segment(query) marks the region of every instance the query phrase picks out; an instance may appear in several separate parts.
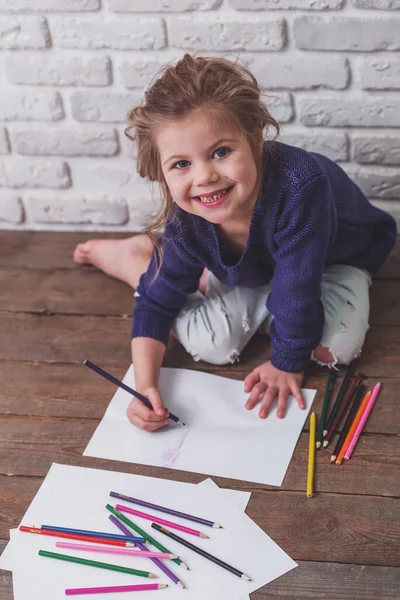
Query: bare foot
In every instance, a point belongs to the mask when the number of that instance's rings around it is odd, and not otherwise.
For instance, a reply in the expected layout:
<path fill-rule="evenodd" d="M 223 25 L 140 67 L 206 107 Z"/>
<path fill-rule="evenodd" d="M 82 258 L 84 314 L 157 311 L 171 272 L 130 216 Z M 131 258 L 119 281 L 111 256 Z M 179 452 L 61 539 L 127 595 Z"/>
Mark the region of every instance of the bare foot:
<path fill-rule="evenodd" d="M 145 234 L 140 234 L 128 238 L 115 240 L 111 239 L 93 239 L 86 242 L 78 244 L 74 250 L 73 259 L 77 264 L 91 264 L 107 274 L 128 284 L 134 289 L 136 289 L 141 275 L 146 271 L 150 261 L 153 248 L 153 244 L 150 238 Z"/>

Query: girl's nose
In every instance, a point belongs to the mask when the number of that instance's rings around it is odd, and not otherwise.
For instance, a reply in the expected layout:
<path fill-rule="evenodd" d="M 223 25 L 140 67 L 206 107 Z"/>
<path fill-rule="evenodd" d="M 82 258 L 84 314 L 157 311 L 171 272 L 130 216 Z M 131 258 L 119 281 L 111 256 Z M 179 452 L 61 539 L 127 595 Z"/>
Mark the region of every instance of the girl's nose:
<path fill-rule="evenodd" d="M 212 183 L 217 181 L 219 176 L 212 164 L 201 164 L 196 167 L 194 178 L 194 184 L 199 186 L 202 185 L 207 185 L 208 183 Z"/>

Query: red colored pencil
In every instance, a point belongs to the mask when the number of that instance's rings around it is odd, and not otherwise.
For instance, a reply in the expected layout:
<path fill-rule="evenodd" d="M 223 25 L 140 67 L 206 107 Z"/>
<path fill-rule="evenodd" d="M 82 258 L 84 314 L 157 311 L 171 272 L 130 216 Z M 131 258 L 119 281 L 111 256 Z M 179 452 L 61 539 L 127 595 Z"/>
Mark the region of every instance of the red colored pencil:
<path fill-rule="evenodd" d="M 105 538 L 98 538 L 81 535 L 42 529 L 33 527 L 21 526 L 19 528 L 20 531 L 25 532 L 44 535 L 47 536 L 64 538 L 108 545 L 114 546 L 127 547 L 132 547 L 136 545 L 130 542 L 125 542 L 121 540 L 113 540 Z"/>

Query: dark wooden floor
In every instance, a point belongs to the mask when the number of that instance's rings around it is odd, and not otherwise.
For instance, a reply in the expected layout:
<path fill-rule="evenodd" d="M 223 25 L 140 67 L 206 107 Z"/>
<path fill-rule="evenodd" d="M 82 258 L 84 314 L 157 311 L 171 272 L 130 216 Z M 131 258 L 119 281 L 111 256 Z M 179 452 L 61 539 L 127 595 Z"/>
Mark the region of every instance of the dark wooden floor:
<path fill-rule="evenodd" d="M 103 378 L 90 376 L 80 363 L 87 358 L 122 377 L 130 361 L 130 327 L 132 295 L 128 288 L 90 268 L 73 266 L 71 256 L 75 243 L 90 236 L 74 233 L 0 232 L 0 552 L 7 542 L 10 528 L 16 527 L 53 462 L 103 468 L 191 482 L 201 482 L 203 475 L 81 457 L 115 389 Z M 372 286 L 371 326 L 359 367 L 367 376 L 370 385 L 382 380 L 383 389 L 352 460 L 344 466 L 331 466 L 327 450 L 317 452 L 316 497 L 307 501 L 305 494 L 307 456 L 307 423 L 295 451 L 281 489 L 220 478 L 213 478 L 219 486 L 252 491 L 247 513 L 299 564 L 298 568 L 252 595 L 252 600 L 276 599 L 387 600 L 400 599 L 400 440 L 399 436 L 400 378 L 400 248 L 399 244 Z M 269 351 L 264 338 L 256 337 L 245 352 L 239 364 L 224 368 L 194 363 L 177 344 L 167 351 L 166 366 L 196 368 L 241 380 Z M 314 365 L 308 371 L 304 386 L 319 389 L 314 405 L 319 413 L 327 374 Z M 0 572 L 0 600 L 12 600 L 12 579 L 10 573 Z M 337 382 L 338 387 L 343 374 L 342 370 Z"/>

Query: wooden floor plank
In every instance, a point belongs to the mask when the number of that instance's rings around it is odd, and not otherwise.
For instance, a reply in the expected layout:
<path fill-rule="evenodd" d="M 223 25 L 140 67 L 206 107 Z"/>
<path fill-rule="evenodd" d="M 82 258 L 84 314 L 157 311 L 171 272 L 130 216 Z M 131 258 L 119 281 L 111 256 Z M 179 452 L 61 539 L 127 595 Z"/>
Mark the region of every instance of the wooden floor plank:
<path fill-rule="evenodd" d="M 132 291 L 129 286 L 103 274 L 95 268 L 45 269 L 15 267 L 0 270 L 0 310 L 15 312 L 30 312 L 86 315 L 131 315 L 134 304 Z M 400 295 L 400 278 L 398 281 L 388 280 L 376 280 L 371 288 L 371 306 L 370 325 L 400 325 L 400 313 L 398 302 Z M 31 291 L 28 295 L 25 290 Z"/>
<path fill-rule="evenodd" d="M 31 363 L 0 361 L 0 415 L 10 415 L 86 419 L 101 419 L 116 389 L 114 385 L 95 374 L 81 364 Z M 376 404 L 365 427 L 365 432 L 397 435 L 398 431 L 398 422 L 393 417 L 398 408 L 399 384 L 397 379 L 385 379 L 380 396 L 381 401 Z M 306 376 L 303 387 L 318 390 L 313 405 L 314 410 L 320 414 L 328 374 L 320 375 Z M 242 375 L 234 369 L 221 367 L 214 374 L 224 377 L 242 380 Z M 111 366 L 112 374 L 121 379 L 127 369 L 121 365 Z M 331 396 L 334 400 L 344 377 L 337 376 Z M 365 381 L 371 389 L 379 379 L 371 377 Z M 28 380 L 30 389 L 25 386 Z"/>
<path fill-rule="evenodd" d="M 68 362 L 79 363 L 88 358 L 94 362 L 103 362 L 107 364 L 128 365 L 130 361 L 130 338 L 131 324 L 130 319 L 111 317 L 48 315 L 31 315 L 16 313 L 12 315 L 0 312 L 0 360 L 27 361 Z M 370 374 L 377 377 L 399 377 L 398 369 L 400 354 L 400 327 L 375 326 L 369 331 L 359 363 L 359 367 L 366 375 Z M 244 350 L 236 370 L 244 375 L 270 356 L 271 348 L 268 336 L 256 335 Z M 167 353 L 164 362 L 165 366 L 193 368 L 193 359 L 178 344 L 173 344 Z M 217 369 L 200 361 L 195 367 L 213 372 Z"/>
<path fill-rule="evenodd" d="M 97 425 L 97 421 L 79 420 L 8 418 L 4 417 L 0 419 L 0 474 L 44 477 L 50 467 L 52 460 L 70 464 L 78 463 Z M 398 475 L 400 464 L 400 437 L 362 434 L 352 459 L 341 466 L 330 464 L 330 449 L 322 449 L 316 453 L 316 477 L 315 488 L 317 492 L 356 494 L 363 493 L 367 494 L 400 497 L 400 479 Z M 282 489 L 304 491 L 308 449 L 308 433 L 302 433 L 287 472 Z M 237 486 L 239 482 L 222 478 L 213 478 L 225 487 L 231 485 Z M 265 486 L 246 483 L 246 489 L 255 490 L 261 489 Z M 174 478 L 177 471 L 169 470 L 169 477 Z M 125 471 L 128 463 L 121 463 L 121 470 Z M 151 474 L 149 466 L 146 474 Z M 136 465 L 128 465 L 135 469 Z M 191 474 L 185 473 L 184 478 Z"/>

